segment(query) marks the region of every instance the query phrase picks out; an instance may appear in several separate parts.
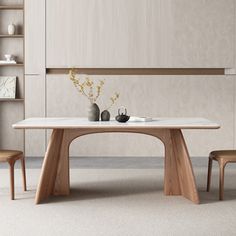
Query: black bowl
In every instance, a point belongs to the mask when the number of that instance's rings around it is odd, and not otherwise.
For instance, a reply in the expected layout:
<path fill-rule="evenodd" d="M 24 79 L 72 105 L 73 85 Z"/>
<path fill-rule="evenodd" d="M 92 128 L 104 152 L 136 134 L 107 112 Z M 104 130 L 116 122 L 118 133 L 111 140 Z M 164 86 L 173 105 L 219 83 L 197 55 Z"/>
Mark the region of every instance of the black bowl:
<path fill-rule="evenodd" d="M 123 115 L 118 115 L 114 118 L 119 122 L 124 123 L 128 121 L 130 117 L 131 116 Z"/>

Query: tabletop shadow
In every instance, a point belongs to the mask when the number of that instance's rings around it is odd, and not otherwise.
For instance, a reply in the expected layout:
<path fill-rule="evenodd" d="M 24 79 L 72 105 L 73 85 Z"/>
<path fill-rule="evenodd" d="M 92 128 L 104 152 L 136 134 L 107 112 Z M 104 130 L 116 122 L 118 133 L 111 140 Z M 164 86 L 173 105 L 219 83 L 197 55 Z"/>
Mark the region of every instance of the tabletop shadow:
<path fill-rule="evenodd" d="M 110 198 L 114 198 L 118 197 L 125 196 L 137 195 L 142 194 L 163 192 L 163 185 L 160 180 L 156 180 L 156 182 L 152 179 L 146 179 L 136 178 L 134 179 L 129 179 L 123 180 L 125 179 L 110 180 L 95 182 L 85 182 L 75 185 L 71 187 L 70 195 L 66 196 L 59 196 L 51 197 L 46 203 L 55 202 L 53 203 L 60 202 L 80 201 L 87 200 L 95 199 Z"/>

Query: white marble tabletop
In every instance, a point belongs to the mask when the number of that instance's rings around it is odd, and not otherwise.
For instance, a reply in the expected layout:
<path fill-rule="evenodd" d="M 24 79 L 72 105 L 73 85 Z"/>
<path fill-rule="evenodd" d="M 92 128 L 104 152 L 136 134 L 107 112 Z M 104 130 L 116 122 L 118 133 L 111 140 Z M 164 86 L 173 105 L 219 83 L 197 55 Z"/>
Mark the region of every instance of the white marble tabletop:
<path fill-rule="evenodd" d="M 125 123 L 120 123 L 113 119 L 107 122 L 105 121 L 94 122 L 90 122 L 87 118 L 72 118 L 67 117 L 63 118 L 29 118 L 18 122 L 12 125 L 15 129 L 62 129 L 85 128 L 153 128 L 184 129 L 216 129 L 220 128 L 220 125 L 214 122 L 204 118 L 153 118 L 153 120 L 148 122 L 135 122 L 129 121 Z"/>

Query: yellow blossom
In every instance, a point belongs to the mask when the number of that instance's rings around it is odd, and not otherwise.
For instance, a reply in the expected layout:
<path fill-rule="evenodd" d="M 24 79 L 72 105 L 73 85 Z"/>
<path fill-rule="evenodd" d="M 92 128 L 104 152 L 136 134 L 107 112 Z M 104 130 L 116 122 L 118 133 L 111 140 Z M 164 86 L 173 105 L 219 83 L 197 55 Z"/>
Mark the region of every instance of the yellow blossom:
<path fill-rule="evenodd" d="M 101 94 L 102 89 L 105 83 L 104 80 L 100 80 L 98 81 L 100 82 L 96 83 L 87 76 L 85 78 L 81 83 L 80 78 L 77 78 L 76 75 L 75 69 L 71 69 L 69 72 L 69 77 L 75 87 L 79 93 L 88 98 L 91 103 L 95 103 Z M 119 93 L 115 92 L 113 96 L 110 99 L 111 103 L 107 110 L 111 108 L 119 97 Z"/>

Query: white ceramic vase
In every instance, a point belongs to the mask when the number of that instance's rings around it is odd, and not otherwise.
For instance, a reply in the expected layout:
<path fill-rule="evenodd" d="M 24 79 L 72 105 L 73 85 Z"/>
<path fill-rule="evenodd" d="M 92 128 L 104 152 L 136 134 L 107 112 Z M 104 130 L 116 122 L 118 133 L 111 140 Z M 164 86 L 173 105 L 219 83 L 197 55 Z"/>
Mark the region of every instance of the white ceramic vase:
<path fill-rule="evenodd" d="M 12 23 L 9 25 L 8 26 L 8 34 L 10 35 L 14 35 L 16 30 L 16 26 Z"/>

